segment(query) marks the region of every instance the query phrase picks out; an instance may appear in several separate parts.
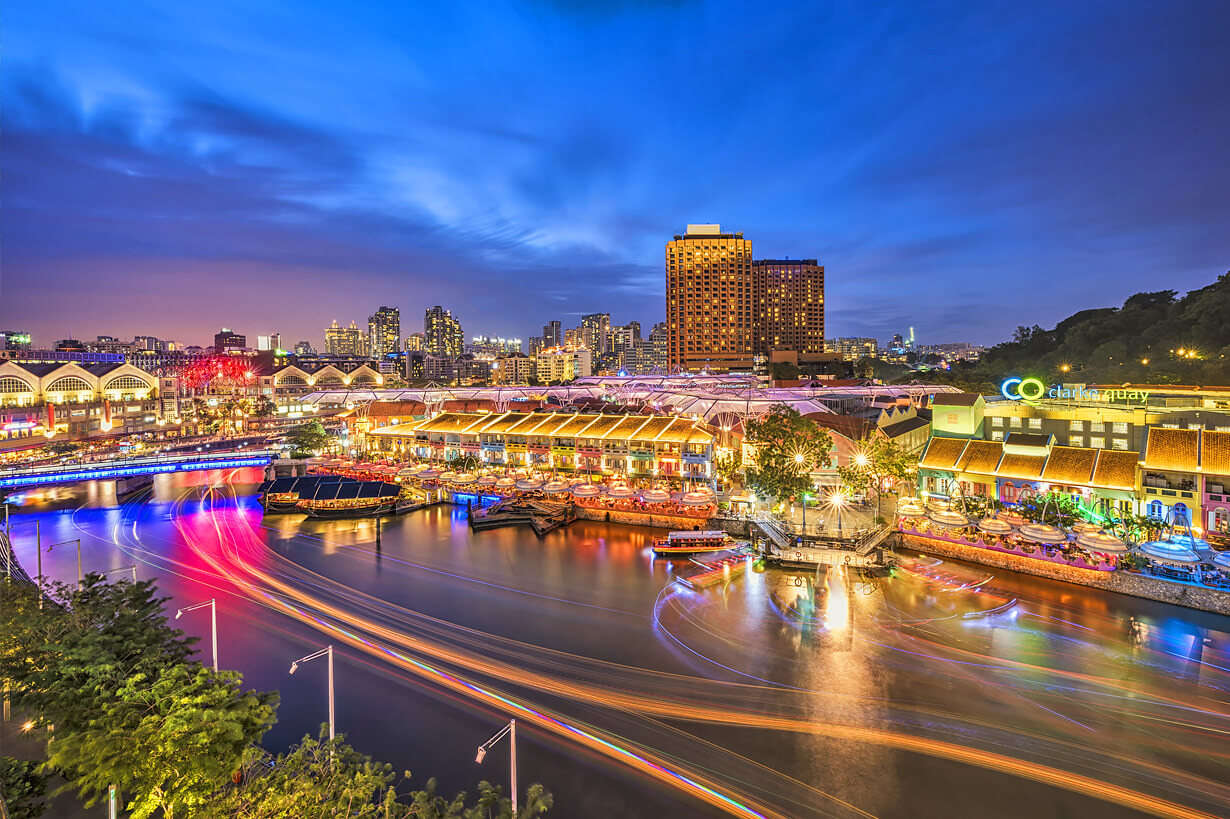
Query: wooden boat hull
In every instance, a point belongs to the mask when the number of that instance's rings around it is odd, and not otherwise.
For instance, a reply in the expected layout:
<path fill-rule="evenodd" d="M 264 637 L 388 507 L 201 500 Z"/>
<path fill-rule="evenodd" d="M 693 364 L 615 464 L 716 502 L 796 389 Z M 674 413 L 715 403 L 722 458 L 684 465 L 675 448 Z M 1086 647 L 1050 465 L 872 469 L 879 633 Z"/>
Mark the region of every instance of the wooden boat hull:
<path fill-rule="evenodd" d="M 386 502 L 369 506 L 334 508 L 323 508 L 301 505 L 297 509 L 309 517 L 319 519 L 346 519 L 378 516 L 391 513 L 395 507 L 393 503 Z"/>
<path fill-rule="evenodd" d="M 674 545 L 659 541 L 653 545 L 653 552 L 659 556 L 674 556 L 685 557 L 694 555 L 721 552 L 730 550 L 733 545 L 729 543 L 719 544 L 710 546 L 682 544 Z"/>

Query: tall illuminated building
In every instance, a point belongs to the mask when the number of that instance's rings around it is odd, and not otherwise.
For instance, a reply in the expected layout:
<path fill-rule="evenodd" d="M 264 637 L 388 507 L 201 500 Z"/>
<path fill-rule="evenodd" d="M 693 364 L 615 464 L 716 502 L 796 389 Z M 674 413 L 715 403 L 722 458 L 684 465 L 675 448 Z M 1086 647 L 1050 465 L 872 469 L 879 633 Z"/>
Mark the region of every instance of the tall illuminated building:
<path fill-rule="evenodd" d="M 755 260 L 752 264 L 753 291 L 756 304 L 756 322 L 753 346 L 756 353 L 767 354 L 776 350 L 791 350 L 800 353 L 824 353 L 824 268 L 814 259 L 797 260 Z"/>
<path fill-rule="evenodd" d="M 582 315 L 580 329 L 588 331 L 588 347 L 598 353 L 603 354 L 609 352 L 609 339 L 611 327 L 609 313 L 597 313 Z"/>
<path fill-rule="evenodd" d="M 425 311 L 424 332 L 424 351 L 430 355 L 454 359 L 458 358 L 464 353 L 464 335 L 459 321 L 451 315 L 451 311 L 445 309 L 437 305 Z"/>
<path fill-rule="evenodd" d="M 364 335 L 353 321 L 346 327 L 340 327 L 335 319 L 330 326 L 324 330 L 326 354 L 332 356 L 361 356 L 367 354 L 367 344 Z"/>
<path fill-rule="evenodd" d="M 667 364 L 670 369 L 692 372 L 708 369 L 716 371 L 751 370 L 754 362 L 754 331 L 757 315 L 752 277 L 752 242 L 740 233 L 722 233 L 718 224 L 689 224 L 684 234 L 675 236 L 665 247 L 667 350 Z"/>
<path fill-rule="evenodd" d="M 368 319 L 368 330 L 370 350 L 373 357 L 382 358 L 388 354 L 401 352 L 401 337 L 400 312 L 398 308 L 382 306 Z"/>

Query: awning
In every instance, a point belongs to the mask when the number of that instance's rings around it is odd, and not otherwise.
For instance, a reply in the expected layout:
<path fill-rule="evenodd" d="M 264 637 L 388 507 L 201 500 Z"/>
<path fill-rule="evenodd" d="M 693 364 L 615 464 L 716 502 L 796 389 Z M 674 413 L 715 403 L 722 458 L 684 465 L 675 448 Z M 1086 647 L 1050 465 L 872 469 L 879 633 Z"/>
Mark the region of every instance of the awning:
<path fill-rule="evenodd" d="M 543 487 L 543 491 L 550 494 L 555 494 L 565 492 L 568 490 L 568 484 L 563 481 L 550 481 Z"/>
<path fill-rule="evenodd" d="M 526 478 L 515 482 L 515 488 L 522 491 L 530 491 L 539 489 L 543 487 L 544 482 L 538 479 L 532 478 Z"/>
<path fill-rule="evenodd" d="M 577 497 L 593 497 L 597 496 L 601 493 L 601 489 L 597 485 L 591 484 L 586 484 L 584 485 L 576 486 L 572 491 L 573 495 Z"/>
<path fill-rule="evenodd" d="M 1041 544 L 1053 545 L 1067 542 L 1067 533 L 1057 527 L 1045 524 L 1024 524 L 1018 530 L 1019 534 L 1026 539 Z"/>
<path fill-rule="evenodd" d="M 1001 519 L 994 517 L 980 520 L 977 525 L 979 530 L 992 534 L 1007 534 L 1013 532 L 1013 527 L 1009 524 Z"/>
<path fill-rule="evenodd" d="M 670 494 L 664 491 L 656 489 L 651 489 L 645 491 L 642 495 L 643 500 L 650 503 L 660 503 L 670 501 Z"/>
<path fill-rule="evenodd" d="M 933 522 L 941 526 L 953 528 L 960 528 L 969 525 L 970 521 L 969 518 L 962 514 L 951 510 L 928 511 L 927 517 Z"/>
<path fill-rule="evenodd" d="M 1091 551 L 1107 554 L 1122 554 L 1129 551 L 1129 546 L 1122 540 L 1112 535 L 1100 532 L 1092 532 L 1082 531 L 1077 534 L 1076 541 L 1080 546 Z"/>
<path fill-rule="evenodd" d="M 688 492 L 681 497 L 681 503 L 685 505 L 696 506 L 706 505 L 712 503 L 714 499 L 712 493 Z"/>
<path fill-rule="evenodd" d="M 1140 551 L 1154 561 L 1176 565 L 1192 565 L 1200 562 L 1200 556 L 1196 551 L 1177 539 L 1154 541 L 1141 545 Z"/>
<path fill-rule="evenodd" d="M 608 496 L 614 498 L 629 498 L 636 494 L 632 489 L 626 486 L 614 486 L 608 492 Z"/>

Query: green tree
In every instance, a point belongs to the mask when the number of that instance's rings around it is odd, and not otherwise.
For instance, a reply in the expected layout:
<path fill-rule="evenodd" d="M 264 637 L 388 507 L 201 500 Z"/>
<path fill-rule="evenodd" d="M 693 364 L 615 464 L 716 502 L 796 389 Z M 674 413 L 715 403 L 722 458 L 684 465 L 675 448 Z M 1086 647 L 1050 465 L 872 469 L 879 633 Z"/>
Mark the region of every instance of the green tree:
<path fill-rule="evenodd" d="M 214 796 L 240 766 L 245 749 L 257 742 L 272 725 L 278 697 L 275 692 L 242 691 L 240 674 L 233 672 L 216 673 L 197 664 L 177 664 L 154 676 L 139 673 L 129 677 L 115 695 L 95 704 L 95 714 L 82 728 L 57 734 L 48 746 L 48 766 L 71 773 L 72 785 L 88 805 L 96 803 L 114 783 L 122 793 L 133 795 L 127 806 L 133 819 L 142 819 L 157 814 L 169 819 L 177 815 L 192 815 L 214 801 Z"/>
<path fill-rule="evenodd" d="M 844 488 L 852 494 L 875 492 L 878 518 L 883 516 L 882 497 L 885 493 L 896 494 L 896 486 L 899 481 L 907 480 L 916 473 L 917 459 L 903 450 L 897 443 L 882 435 L 877 434 L 862 440 L 849 464 L 837 468 Z"/>
<path fill-rule="evenodd" d="M 291 458 L 306 458 L 323 449 L 329 444 L 332 438 L 319 421 L 314 420 L 293 428 L 287 435 L 286 440 L 292 449 Z"/>
<path fill-rule="evenodd" d="M 49 600 L 40 608 L 37 589 L 21 583 L 0 584 L 0 676 L 11 681 L 14 702 L 29 711 L 41 725 L 55 724 L 58 736 L 85 726 L 97 714 L 98 702 L 113 696 L 133 674 L 157 675 L 162 669 L 182 663 L 192 654 L 194 641 L 169 626 L 162 607 L 166 599 L 154 597 L 153 585 L 150 581 L 106 583 L 100 575 L 88 574 L 79 589 L 52 582 L 47 588 Z"/>
<path fill-rule="evenodd" d="M 787 405 L 776 405 L 770 412 L 747 422 L 745 440 L 754 450 L 750 464 L 745 465 L 746 482 L 760 494 L 781 501 L 800 496 L 813 487 L 810 474 L 813 469 L 828 466 L 833 442 L 828 433 Z"/>
<path fill-rule="evenodd" d="M 717 475 L 726 486 L 730 486 L 734 484 L 742 467 L 740 450 L 736 449 L 726 454 L 720 455 L 716 458 L 715 468 Z"/>
<path fill-rule="evenodd" d="M 44 813 L 46 807 L 45 798 L 48 776 L 39 771 L 39 763 L 0 755 L 0 799 L 3 803 L 9 819 L 36 819 Z"/>

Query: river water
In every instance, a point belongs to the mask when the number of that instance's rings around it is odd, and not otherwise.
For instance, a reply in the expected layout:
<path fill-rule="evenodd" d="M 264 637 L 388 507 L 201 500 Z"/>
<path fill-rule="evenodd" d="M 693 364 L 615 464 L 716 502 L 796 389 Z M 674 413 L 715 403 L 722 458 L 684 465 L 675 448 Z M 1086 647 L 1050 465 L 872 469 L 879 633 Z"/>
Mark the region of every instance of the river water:
<path fill-rule="evenodd" d="M 116 506 L 105 485 L 87 485 L 28 500 L 12 517 L 18 558 L 34 574 L 34 523 L 45 544 L 81 538 L 84 569 L 98 571 L 136 565 L 140 577 L 156 577 L 169 609 L 218 596 L 221 666 L 243 671 L 247 685 L 281 692 L 280 721 L 265 741 L 276 748 L 317 729 L 326 716 L 325 668 L 317 662 L 288 677 L 290 661 L 332 640 L 336 645 L 337 726 L 356 747 L 453 792 L 484 778 L 507 785 L 507 745 L 498 745 L 478 767 L 475 750 L 511 713 L 348 644 L 307 617 L 290 617 L 219 567 L 219 561 L 237 560 L 278 587 L 278 597 L 329 618 L 353 618 L 367 635 L 413 640 L 422 661 L 452 651 L 467 657 L 449 668 L 573 726 L 588 726 L 608 744 L 646 754 L 681 776 L 700 777 L 737 803 L 777 816 L 1083 816 L 1177 815 L 1180 805 L 1213 816 L 1230 814 L 1230 626 L 1225 618 L 1041 579 L 907 553 L 892 577 L 872 579 L 843 570 L 793 573 L 752 568 L 726 586 L 694 593 L 671 581 L 677 563 L 653 559 L 650 529 L 582 521 L 540 539 L 526 528 L 470 533 L 463 509 L 443 505 L 385 521 L 377 544 L 374 521 L 312 521 L 298 515 L 263 516 L 251 495 L 252 472 L 159 476 L 151 497 Z M 605 748 L 519 719 L 519 783 L 542 782 L 556 795 L 556 816 L 712 816 L 739 808 L 699 800 L 677 779 L 613 760 Z M 75 545 L 68 542 L 44 555 L 44 572 L 67 582 L 75 576 Z M 208 613 L 201 610 L 179 620 L 208 656 Z"/>

